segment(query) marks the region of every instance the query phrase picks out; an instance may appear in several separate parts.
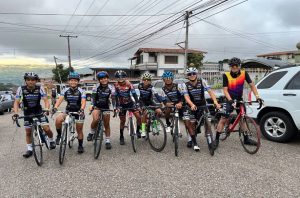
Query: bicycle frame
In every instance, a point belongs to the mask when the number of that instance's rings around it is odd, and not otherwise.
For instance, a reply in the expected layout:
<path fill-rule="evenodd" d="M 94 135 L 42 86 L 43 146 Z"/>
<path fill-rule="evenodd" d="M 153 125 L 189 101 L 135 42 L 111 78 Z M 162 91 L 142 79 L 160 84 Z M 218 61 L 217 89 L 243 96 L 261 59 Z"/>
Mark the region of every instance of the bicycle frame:
<path fill-rule="evenodd" d="M 236 127 L 240 120 L 245 114 L 244 103 L 239 103 L 241 104 L 239 108 L 240 110 L 240 111 L 236 118 L 235 119 L 234 123 L 230 126 L 229 124 L 230 120 L 227 120 L 227 123 L 229 127 L 228 130 L 229 133 L 234 132 L 235 127 Z"/>

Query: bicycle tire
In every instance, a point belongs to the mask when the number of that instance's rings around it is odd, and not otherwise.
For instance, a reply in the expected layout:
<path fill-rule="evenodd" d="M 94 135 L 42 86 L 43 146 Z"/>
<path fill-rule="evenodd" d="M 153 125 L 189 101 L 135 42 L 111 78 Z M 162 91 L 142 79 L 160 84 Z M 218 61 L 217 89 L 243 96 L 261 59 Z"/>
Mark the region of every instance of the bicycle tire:
<path fill-rule="evenodd" d="M 202 118 L 204 122 L 204 126 L 203 126 L 205 130 L 205 135 L 207 142 L 208 147 L 210 155 L 213 156 L 214 154 L 215 149 L 214 144 L 213 134 L 212 129 L 213 131 L 211 123 L 208 120 L 208 118 L 203 116 Z M 210 131 L 207 127 L 209 126 L 211 129 Z"/>
<path fill-rule="evenodd" d="M 43 163 L 43 155 L 41 139 L 40 134 L 39 135 L 40 131 L 36 129 L 38 129 L 39 128 L 35 125 L 33 125 L 31 129 L 31 139 L 33 152 L 34 158 L 38 166 L 41 166 Z"/>
<path fill-rule="evenodd" d="M 178 123 L 178 118 L 175 118 L 174 123 L 174 128 L 173 137 L 175 152 L 175 156 L 178 157 L 178 141 L 179 137 L 178 130 L 178 126 L 177 121 Z"/>
<path fill-rule="evenodd" d="M 71 135 L 72 137 L 73 138 L 68 140 L 68 145 L 70 149 L 74 146 L 73 145 L 75 138 L 75 134 L 74 136 L 75 132 L 75 126 L 71 124 L 70 123 L 69 129 L 70 133 L 70 137 Z"/>
<path fill-rule="evenodd" d="M 260 139 L 260 129 L 259 127 L 253 119 L 246 115 L 245 116 L 241 118 L 240 124 L 241 126 L 241 122 L 245 122 L 245 123 L 247 127 L 247 134 L 246 134 L 251 140 L 256 142 L 258 144 L 254 145 L 249 145 L 245 144 L 244 138 L 245 138 L 244 133 L 241 128 L 242 128 L 240 125 L 239 132 L 239 136 L 242 146 L 247 153 L 252 154 L 256 154 L 259 149 L 261 144 Z"/>
<path fill-rule="evenodd" d="M 96 131 L 94 135 L 94 158 L 97 159 L 98 159 L 98 158 L 100 154 L 101 149 L 103 140 L 103 122 L 101 119 L 98 124 L 97 130 Z"/>
<path fill-rule="evenodd" d="M 162 127 L 162 133 L 160 133 L 158 129 L 155 129 L 159 132 L 157 132 L 151 131 L 151 126 L 153 131 L 154 126 L 153 128 L 150 118 L 148 121 L 147 128 L 147 138 L 149 142 L 151 149 L 157 152 L 160 152 L 165 148 L 167 140 L 167 135 L 165 126 L 163 122 L 160 118 L 156 117 L 155 116 L 156 123 L 157 121 L 156 125 L 158 125 Z M 162 144 L 159 146 L 155 145 L 154 140 L 150 137 L 154 136 L 152 137 L 156 136 L 163 137 Z M 153 119 L 152 121 L 154 121 Z M 157 128 L 157 126 L 155 127 Z"/>
<path fill-rule="evenodd" d="M 137 150 L 136 146 L 137 142 L 137 137 L 134 131 L 134 128 L 133 119 L 131 116 L 129 119 L 129 129 L 131 140 L 133 150 L 136 154 Z"/>
<path fill-rule="evenodd" d="M 59 155 L 59 163 L 62 165 L 64 161 L 66 148 L 67 144 L 67 138 L 68 128 L 67 124 L 64 124 L 63 127 L 61 138 L 60 144 Z"/>

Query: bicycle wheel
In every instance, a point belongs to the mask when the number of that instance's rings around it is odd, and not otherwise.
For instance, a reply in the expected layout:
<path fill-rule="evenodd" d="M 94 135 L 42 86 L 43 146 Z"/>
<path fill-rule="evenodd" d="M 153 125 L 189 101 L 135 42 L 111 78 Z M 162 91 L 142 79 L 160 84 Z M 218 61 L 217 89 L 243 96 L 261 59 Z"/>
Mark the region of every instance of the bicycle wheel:
<path fill-rule="evenodd" d="M 68 145 L 70 149 L 74 146 L 73 145 L 75 138 L 75 129 L 74 124 L 70 124 L 69 128 L 70 134 L 70 139 L 68 141 Z"/>
<path fill-rule="evenodd" d="M 166 130 L 164 124 L 160 118 L 155 117 L 155 118 L 151 120 L 149 119 L 147 126 L 147 138 L 149 142 L 150 146 L 154 151 L 159 152 L 160 152 L 165 148 L 167 140 L 167 135 Z"/>
<path fill-rule="evenodd" d="M 31 137 L 33 152 L 34 157 L 36 162 L 38 166 L 41 166 L 43 162 L 42 144 L 41 141 L 39 131 L 37 127 L 38 126 L 32 126 L 31 131 Z"/>
<path fill-rule="evenodd" d="M 207 119 L 209 118 L 203 117 L 204 124 L 203 126 L 205 130 L 205 134 L 206 138 L 209 151 L 211 156 L 215 155 L 214 154 L 215 149 L 214 146 L 214 142 L 212 130 L 212 126 L 210 121 Z"/>
<path fill-rule="evenodd" d="M 245 116 L 241 118 L 239 132 L 239 137 L 242 145 L 245 151 L 250 154 L 255 154 L 259 150 L 261 142 L 260 141 L 260 131 L 259 127 L 254 120 L 246 115 Z"/>
<path fill-rule="evenodd" d="M 175 155 L 177 158 L 178 154 L 178 141 L 179 137 L 178 132 L 178 118 L 176 118 L 174 122 L 174 126 L 175 124 L 173 134 L 173 139 L 175 151 Z"/>
<path fill-rule="evenodd" d="M 96 131 L 94 135 L 94 158 L 97 159 L 98 159 L 98 158 L 100 154 L 102 144 L 103 140 L 103 122 L 101 119 L 98 124 L 97 130 Z"/>
<path fill-rule="evenodd" d="M 130 118 L 129 122 L 130 128 L 131 143 L 132 143 L 133 150 L 136 154 L 137 150 L 137 137 L 134 130 L 134 125 L 133 118 Z"/>
<path fill-rule="evenodd" d="M 62 165 L 64 161 L 65 154 L 67 142 L 67 140 L 68 126 L 69 125 L 65 124 L 64 123 L 61 137 L 60 145 L 59 154 L 59 163 Z"/>

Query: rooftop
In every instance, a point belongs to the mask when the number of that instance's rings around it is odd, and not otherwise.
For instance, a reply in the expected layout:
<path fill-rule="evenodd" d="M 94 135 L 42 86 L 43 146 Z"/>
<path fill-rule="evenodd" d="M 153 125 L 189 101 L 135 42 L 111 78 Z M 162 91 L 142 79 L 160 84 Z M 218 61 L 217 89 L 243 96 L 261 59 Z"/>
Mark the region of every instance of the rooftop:
<path fill-rule="evenodd" d="M 283 51 L 281 52 L 275 52 L 263 54 L 257 55 L 257 57 L 263 57 L 270 56 L 285 55 L 295 54 L 299 52 L 297 51 Z"/>
<path fill-rule="evenodd" d="M 183 49 L 161 48 L 140 48 L 136 51 L 135 55 L 136 55 L 143 52 L 150 53 L 169 53 L 180 54 L 184 54 L 185 52 L 185 50 Z M 199 53 L 203 54 L 204 53 L 208 53 L 200 50 L 198 50 L 188 49 L 188 53 Z"/>

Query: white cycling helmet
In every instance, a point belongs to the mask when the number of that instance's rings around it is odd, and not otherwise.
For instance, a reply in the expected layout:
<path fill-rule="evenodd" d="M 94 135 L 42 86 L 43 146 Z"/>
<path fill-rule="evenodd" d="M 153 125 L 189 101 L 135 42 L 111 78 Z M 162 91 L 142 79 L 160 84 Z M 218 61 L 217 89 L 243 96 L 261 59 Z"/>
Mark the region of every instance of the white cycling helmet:
<path fill-rule="evenodd" d="M 186 74 L 193 73 L 198 73 L 198 71 L 195 67 L 191 67 L 186 70 Z"/>
<path fill-rule="evenodd" d="M 142 74 L 141 79 L 144 80 L 146 79 L 151 80 L 152 79 L 152 75 L 150 73 L 146 72 L 147 73 Z"/>

